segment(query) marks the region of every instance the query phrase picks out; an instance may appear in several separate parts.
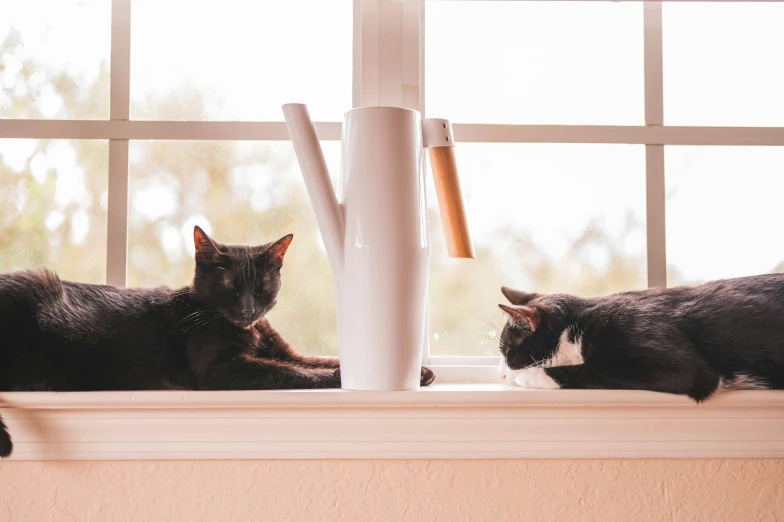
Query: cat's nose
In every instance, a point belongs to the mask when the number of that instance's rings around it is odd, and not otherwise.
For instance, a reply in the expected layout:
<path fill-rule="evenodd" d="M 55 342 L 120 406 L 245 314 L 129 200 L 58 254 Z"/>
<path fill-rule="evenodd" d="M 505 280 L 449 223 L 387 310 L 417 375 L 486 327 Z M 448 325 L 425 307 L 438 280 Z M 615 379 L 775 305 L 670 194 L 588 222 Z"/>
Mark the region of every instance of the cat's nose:
<path fill-rule="evenodd" d="M 247 319 L 251 319 L 254 315 L 255 314 L 255 310 L 253 309 L 249 309 L 251 310 L 241 310 L 241 314 L 243 318 Z"/>

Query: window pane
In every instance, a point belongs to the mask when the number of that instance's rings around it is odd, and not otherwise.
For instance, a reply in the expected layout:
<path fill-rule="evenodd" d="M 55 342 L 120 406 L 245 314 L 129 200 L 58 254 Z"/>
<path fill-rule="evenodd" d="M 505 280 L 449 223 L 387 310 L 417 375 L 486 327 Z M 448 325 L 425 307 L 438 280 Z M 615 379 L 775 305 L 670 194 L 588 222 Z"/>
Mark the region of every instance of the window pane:
<path fill-rule="evenodd" d="M 220 2 L 201 0 L 134 0 L 132 18 L 132 117 L 137 119 L 230 120 L 279 121 L 283 119 L 281 105 L 288 102 L 307 102 L 313 119 L 341 121 L 343 112 L 352 108 L 352 1 L 274 0 L 224 0 Z"/>
<path fill-rule="evenodd" d="M 439 1 L 431 0 L 426 3 L 426 107 L 428 116 L 449 118 L 457 122 L 539 124 L 642 124 L 644 119 L 643 40 L 642 2 L 539 2 Z"/>
<path fill-rule="evenodd" d="M 283 285 L 278 304 L 270 315 L 270 321 L 293 347 L 307 353 L 337 355 L 337 338 L 332 275 L 290 142 L 212 142 L 132 141 L 130 147 L 129 220 L 129 286 L 165 285 L 175 287 L 190 284 L 194 271 L 193 226 L 198 224 L 218 241 L 243 244 L 263 244 L 293 232 L 295 238 L 286 255 L 283 271 Z M 339 142 L 324 142 L 323 146 L 332 172 L 336 176 L 340 159 Z"/>
<path fill-rule="evenodd" d="M 109 101 L 109 64 L 111 17 L 110 12 L 111 2 L 104 0 L 3 0 L 0 4 L 0 118 L 89 119 L 108 119 Z"/>
<path fill-rule="evenodd" d="M 784 38 L 784 3 L 744 2 L 664 2 L 663 7 L 664 95 L 665 123 L 675 125 L 784 126 Z"/>
<path fill-rule="evenodd" d="M 668 287 L 686 283 L 698 283 L 721 278 L 736 277 L 773 272 L 784 272 L 784 236 L 782 232 L 784 213 L 781 198 L 784 193 L 784 147 L 692 147 L 670 146 L 665 149 L 665 159 L 667 198 L 667 229 Z"/>
<path fill-rule="evenodd" d="M 430 277 L 430 303 L 431 353 L 435 355 L 497 355 L 497 341 L 504 318 L 496 304 L 504 301 L 499 289 L 503 285 L 538 292 L 561 292 L 590 296 L 646 287 L 645 195 L 644 146 L 622 145 L 541 144 L 475 144 L 461 143 L 456 150 L 469 221 L 477 255 L 476 261 L 448 259 L 434 198 L 430 196 L 433 252 Z"/>
<path fill-rule="evenodd" d="M 39 267 L 45 267 L 54 270 L 64 279 L 95 283 L 105 283 L 107 221 L 108 145 L 106 141 L 92 140 L 31 140 L 1 139 L 0 144 L 0 272 Z"/>

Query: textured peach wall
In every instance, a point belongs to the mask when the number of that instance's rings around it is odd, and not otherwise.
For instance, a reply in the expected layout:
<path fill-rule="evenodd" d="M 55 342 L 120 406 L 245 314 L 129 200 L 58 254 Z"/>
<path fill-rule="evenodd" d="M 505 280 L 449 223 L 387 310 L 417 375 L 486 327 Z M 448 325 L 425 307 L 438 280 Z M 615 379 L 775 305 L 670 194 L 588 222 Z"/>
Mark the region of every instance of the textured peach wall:
<path fill-rule="evenodd" d="M 767 521 L 784 520 L 784 460 L 660 460 L 622 461 L 265 461 L 49 463 L 0 462 L 0 521 L 198 520 L 409 521 L 512 520 L 541 521 Z"/>

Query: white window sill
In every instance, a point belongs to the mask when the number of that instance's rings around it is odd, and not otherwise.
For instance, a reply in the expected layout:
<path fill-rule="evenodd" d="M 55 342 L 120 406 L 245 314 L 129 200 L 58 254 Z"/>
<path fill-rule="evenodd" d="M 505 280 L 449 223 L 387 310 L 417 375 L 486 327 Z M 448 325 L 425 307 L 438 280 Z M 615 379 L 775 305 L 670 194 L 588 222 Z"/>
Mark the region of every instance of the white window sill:
<path fill-rule="evenodd" d="M 177 392 L 173 391 L 72 393 L 31 392 L 0 393 L 0 404 L 16 444 L 13 460 L 276 459 L 380 459 L 425 458 L 432 459 L 535 458 L 705 458 L 784 458 L 784 391 L 746 391 L 725 393 L 705 404 L 697 406 L 684 397 L 634 391 L 524 390 L 497 384 L 439 384 L 414 392 L 276 391 Z"/>

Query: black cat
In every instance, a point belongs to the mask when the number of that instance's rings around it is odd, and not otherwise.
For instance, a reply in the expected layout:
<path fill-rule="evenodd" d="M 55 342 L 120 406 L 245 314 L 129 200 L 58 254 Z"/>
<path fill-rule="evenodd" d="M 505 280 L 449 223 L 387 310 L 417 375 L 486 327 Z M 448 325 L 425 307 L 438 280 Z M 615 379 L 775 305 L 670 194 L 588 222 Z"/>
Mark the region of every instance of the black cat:
<path fill-rule="evenodd" d="M 192 286 L 175 291 L 168 288 L 146 289 L 127 289 L 62 281 L 48 270 L 0 274 L 0 390 L 11 391 L 33 390 L 66 391 L 182 389 L 220 390 L 236 389 L 332 388 L 340 386 L 339 359 L 304 356 L 292 350 L 263 317 L 274 305 L 281 286 L 280 271 L 292 234 L 272 243 L 256 247 L 217 244 L 197 226 L 194 231 L 196 269 Z M 12 442 L 0 419 L 0 457 L 11 454 Z M 435 377 L 429 369 L 422 368 L 421 385 L 429 385 Z"/>
<path fill-rule="evenodd" d="M 501 335 L 502 377 L 512 379 L 520 386 L 537 388 L 602 389 L 639 389 L 687 395 L 696 401 L 704 401 L 720 389 L 784 389 L 784 274 L 772 274 L 711 282 L 697 286 L 627 292 L 600 298 L 585 299 L 567 295 L 541 295 L 501 289 L 512 305 L 498 305 L 511 315 Z"/>

